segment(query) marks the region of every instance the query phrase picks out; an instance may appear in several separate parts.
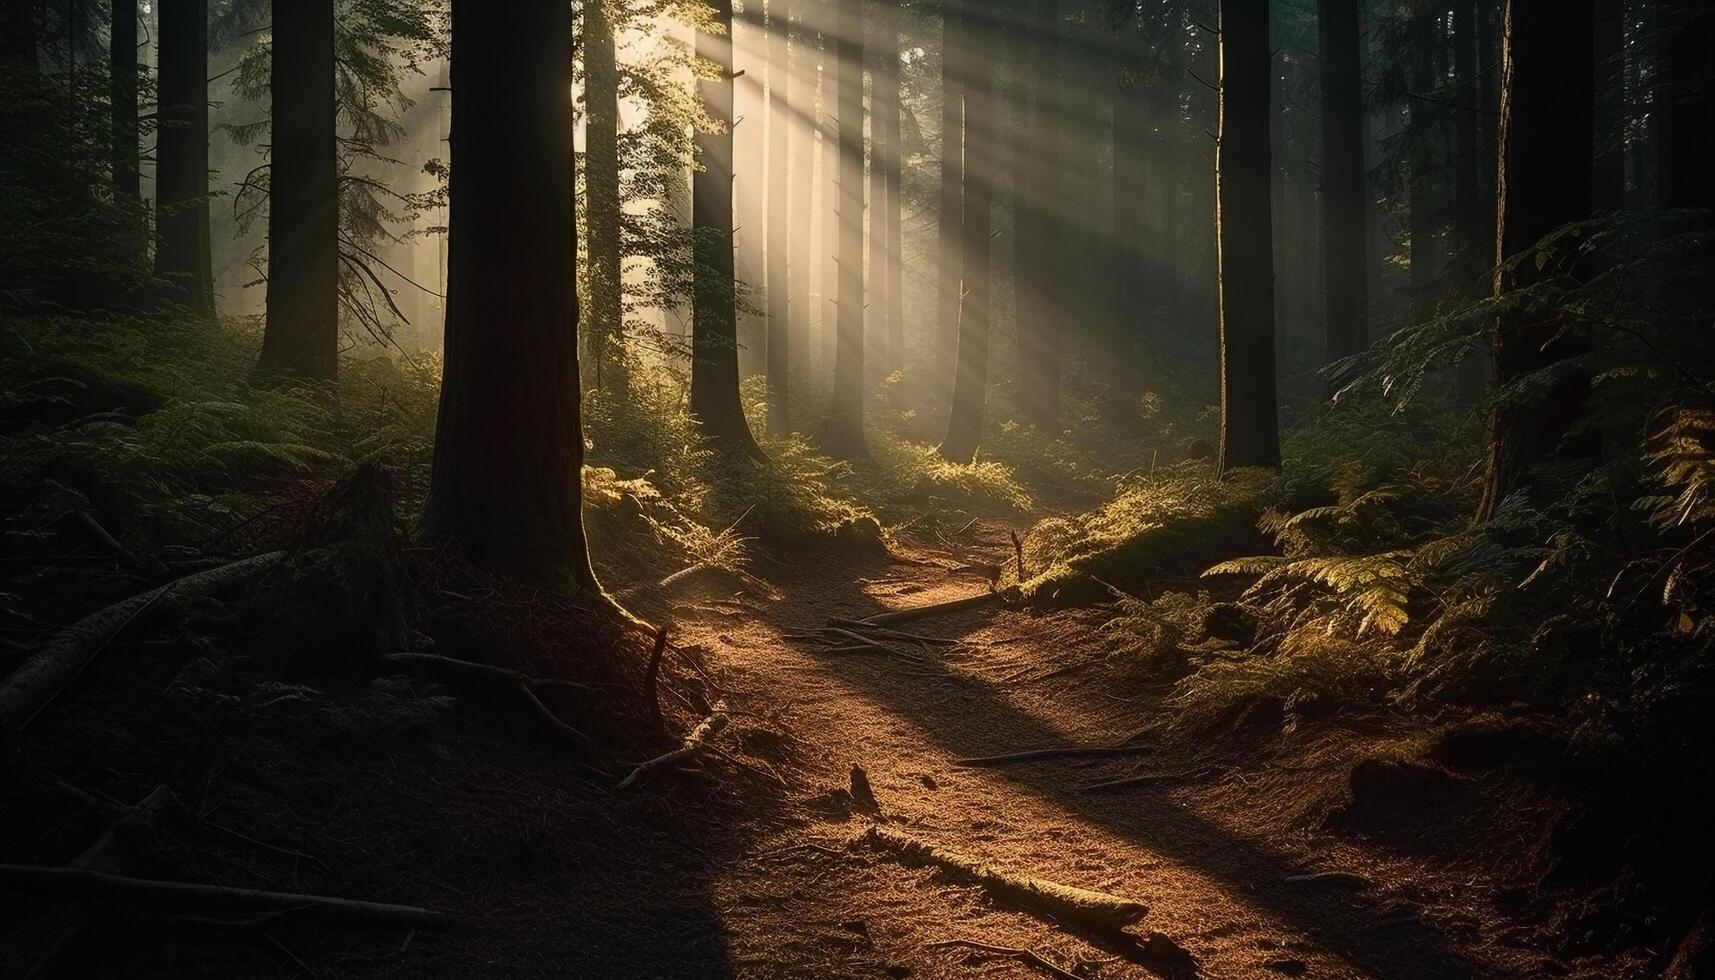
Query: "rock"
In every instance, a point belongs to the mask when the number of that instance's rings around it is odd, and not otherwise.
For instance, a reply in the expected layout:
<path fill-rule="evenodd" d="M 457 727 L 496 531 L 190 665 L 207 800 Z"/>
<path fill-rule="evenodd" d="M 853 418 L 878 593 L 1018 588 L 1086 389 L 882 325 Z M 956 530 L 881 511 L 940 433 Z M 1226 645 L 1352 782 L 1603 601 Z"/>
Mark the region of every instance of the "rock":
<path fill-rule="evenodd" d="M 860 766 L 853 764 L 850 771 L 850 797 L 856 806 L 870 812 L 879 812 L 880 808 L 866 774 Z"/>

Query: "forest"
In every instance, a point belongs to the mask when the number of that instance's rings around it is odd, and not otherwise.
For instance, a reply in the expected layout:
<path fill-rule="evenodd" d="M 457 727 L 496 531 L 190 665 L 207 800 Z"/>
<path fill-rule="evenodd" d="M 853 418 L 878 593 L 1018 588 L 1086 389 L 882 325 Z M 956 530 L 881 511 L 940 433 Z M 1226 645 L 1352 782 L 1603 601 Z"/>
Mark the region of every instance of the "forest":
<path fill-rule="evenodd" d="M 0 977 L 1017 978 L 1715 978 L 1715 853 L 1707 797 L 1715 748 L 1715 364 L 1715 5 L 1705 0 L 0 0 Z"/>

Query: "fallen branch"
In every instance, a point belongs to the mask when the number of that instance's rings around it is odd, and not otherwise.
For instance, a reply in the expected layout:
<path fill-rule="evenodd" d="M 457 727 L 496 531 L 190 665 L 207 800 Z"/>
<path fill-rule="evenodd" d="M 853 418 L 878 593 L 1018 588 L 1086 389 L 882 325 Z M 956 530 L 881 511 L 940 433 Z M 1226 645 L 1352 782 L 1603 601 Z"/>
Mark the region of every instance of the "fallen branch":
<path fill-rule="evenodd" d="M 725 701 L 721 700 L 714 705 L 710 715 L 697 725 L 683 740 L 680 748 L 644 762 L 640 764 L 618 784 L 618 789 L 625 789 L 655 770 L 693 760 L 705 749 L 709 741 L 716 736 L 727 726 L 729 719 Z"/>
<path fill-rule="evenodd" d="M 699 561 L 666 576 L 658 582 L 658 588 L 668 588 L 680 581 L 686 579 L 699 572 L 713 568 L 709 563 Z"/>
<path fill-rule="evenodd" d="M 1081 791 L 1088 793 L 1095 793 L 1133 786 L 1164 782 L 1199 779 L 1223 771 L 1216 767 L 1205 767 L 1200 769 L 1171 772 L 1152 772 L 1088 784 L 1080 787 Z"/>
<path fill-rule="evenodd" d="M 1149 910 L 1144 904 L 1106 893 L 1066 885 L 1044 879 L 1005 872 L 962 853 L 933 846 L 900 831 L 877 824 L 865 833 L 863 840 L 908 860 L 931 864 L 979 885 L 996 897 L 1037 913 L 1050 916 L 1067 923 L 1107 932 L 1116 931 L 1141 919 Z"/>
<path fill-rule="evenodd" d="M 880 613 L 860 620 L 866 626 L 885 626 L 932 616 L 954 613 L 981 607 L 999 599 L 999 593 L 987 592 L 933 604 Z"/>
<path fill-rule="evenodd" d="M 1052 747 L 991 756 L 965 758 L 956 760 L 955 765 L 966 767 L 989 767 L 1060 758 L 1088 756 L 1147 754 L 1155 750 L 1153 746 L 1119 745 L 1070 747 Z"/>
<path fill-rule="evenodd" d="M 860 620 L 842 619 L 831 619 L 829 623 L 831 627 L 840 627 L 861 630 L 868 633 L 885 637 L 911 641 L 934 646 L 958 646 L 968 642 L 955 638 L 937 637 L 897 630 Z"/>
<path fill-rule="evenodd" d="M 150 576 L 163 577 L 169 573 L 165 565 L 155 558 L 141 558 L 121 543 L 89 512 L 79 510 L 70 512 L 69 517 L 77 524 L 97 543 L 115 557 Z"/>
<path fill-rule="evenodd" d="M 923 944 L 930 948 L 965 948 L 980 952 L 1013 958 L 1026 964 L 1043 970 L 1062 980 L 1083 980 L 1080 977 L 1056 965 L 1031 949 L 995 945 L 967 939 L 953 939 L 927 943 Z"/>
<path fill-rule="evenodd" d="M 121 630 L 168 597 L 199 597 L 218 593 L 239 585 L 277 563 L 285 553 L 276 551 L 201 571 L 110 605 L 55 633 L 35 654 L 24 661 L 0 687 L 0 733 L 13 733 L 22 729 L 66 688 Z"/>
<path fill-rule="evenodd" d="M 121 876 L 75 867 L 46 867 L 0 864 L 0 888 L 74 899 L 130 902 L 149 905 L 152 911 L 167 908 L 213 909 L 228 912 L 276 912 L 295 915 L 333 925 L 441 929 L 452 925 L 453 919 L 446 913 L 422 907 L 314 895 Z"/>

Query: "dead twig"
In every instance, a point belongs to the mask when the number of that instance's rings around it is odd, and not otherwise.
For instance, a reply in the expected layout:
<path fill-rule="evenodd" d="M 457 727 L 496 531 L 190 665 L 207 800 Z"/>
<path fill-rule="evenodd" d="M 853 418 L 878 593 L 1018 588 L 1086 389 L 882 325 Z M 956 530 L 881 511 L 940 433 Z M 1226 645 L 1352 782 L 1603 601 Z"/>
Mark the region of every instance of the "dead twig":
<path fill-rule="evenodd" d="M 619 789 L 626 789 L 648 774 L 662 768 L 693 760 L 700 755 L 711 739 L 718 735 L 728 725 L 729 719 L 726 708 L 726 703 L 723 699 L 714 705 L 711 714 L 696 726 L 683 740 L 680 748 L 641 763 L 617 785 Z"/>
<path fill-rule="evenodd" d="M 1009 535 L 1015 551 L 1016 569 L 1016 578 L 1021 583 L 1026 580 L 1023 546 L 1019 534 L 1014 530 L 1010 530 Z"/>
<path fill-rule="evenodd" d="M 980 607 L 996 601 L 1001 597 L 996 592 L 987 592 L 933 604 L 880 613 L 861 620 L 866 626 L 886 626 L 932 616 L 950 614 Z"/>
<path fill-rule="evenodd" d="M 953 939 L 924 943 L 926 948 L 965 948 L 980 952 L 1013 958 L 1047 972 L 1061 980 L 1083 980 L 1080 977 L 1056 965 L 1031 949 L 995 945 L 968 939 Z"/>
<path fill-rule="evenodd" d="M 1051 747 L 990 756 L 965 758 L 954 761 L 957 766 L 978 768 L 1003 766 L 1013 764 L 1053 759 L 1089 756 L 1149 754 L 1154 751 L 1154 746 L 1116 745 L 1102 746 L 1083 746 Z"/>

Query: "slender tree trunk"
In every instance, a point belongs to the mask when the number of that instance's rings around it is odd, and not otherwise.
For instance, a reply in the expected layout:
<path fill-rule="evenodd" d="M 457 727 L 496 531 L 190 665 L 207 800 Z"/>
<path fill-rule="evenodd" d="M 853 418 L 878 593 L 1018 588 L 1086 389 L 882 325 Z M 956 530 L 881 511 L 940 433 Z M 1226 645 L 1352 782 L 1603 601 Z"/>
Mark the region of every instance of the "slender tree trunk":
<path fill-rule="evenodd" d="M 1220 472 L 1248 466 L 1278 467 L 1280 462 L 1276 398 L 1271 194 L 1269 5 L 1266 0 L 1220 0 L 1220 109 L 1215 171 L 1221 362 L 1221 419 Z"/>
<path fill-rule="evenodd" d="M 1507 0 L 1504 17 L 1499 167 L 1496 295 L 1537 283 L 1555 272 L 1532 261 L 1504 264 L 1562 225 L 1589 217 L 1593 159 L 1594 99 L 1593 0 Z M 1556 381 L 1538 405 L 1503 404 L 1490 413 L 1486 479 L 1477 519 L 1486 522 L 1506 497 L 1523 486 L 1531 466 L 1554 451 L 1580 412 L 1590 383 L 1582 372 L 1566 372 Z M 1587 349 L 1587 342 L 1550 311 L 1537 309 L 1495 318 L 1492 338 L 1496 387 L 1502 387 Z"/>
<path fill-rule="evenodd" d="M 690 406 L 704 433 L 722 450 L 751 458 L 762 456 L 747 425 L 740 400 L 733 235 L 733 61 L 731 0 L 716 0 L 713 6 L 717 33 L 697 33 L 696 55 L 716 65 L 718 77 L 698 81 L 699 96 L 716 129 L 696 132 L 697 157 L 703 167 L 693 177 L 694 286 Z"/>
<path fill-rule="evenodd" d="M 1669 18 L 1661 27 L 1666 33 L 1663 45 L 1664 114 L 1660 180 L 1661 207 L 1715 209 L 1715 119 L 1715 71 L 1711 70 L 1711 52 L 1715 52 L 1715 12 L 1705 0 L 1671 0 L 1663 7 Z"/>
<path fill-rule="evenodd" d="M 138 12 L 136 0 L 112 0 L 110 46 L 111 171 L 114 202 L 128 221 L 138 221 L 141 200 L 139 162 L 139 119 Z M 24 6 L 19 0 L 12 0 L 13 6 Z M 132 241 L 129 245 L 138 246 L 140 242 Z"/>
<path fill-rule="evenodd" d="M 971 0 L 942 0 L 941 139 L 939 171 L 938 235 L 936 349 L 940 377 L 954 376 L 962 274 L 961 231 L 963 218 L 962 185 L 965 128 L 962 86 L 962 40 L 960 36 L 960 4 Z"/>
<path fill-rule="evenodd" d="M 1436 178 L 1436 154 L 1439 107 L 1429 101 L 1436 87 L 1435 50 L 1440 41 L 1437 29 L 1437 7 L 1428 0 L 1417 0 L 1410 29 L 1412 53 L 1411 88 L 1427 98 L 1410 101 L 1409 218 L 1412 305 L 1422 311 L 1430 311 L 1434 305 L 1433 288 L 1441 273 L 1438 236 L 1441 209 Z"/>
<path fill-rule="evenodd" d="M 816 84 L 813 34 L 805 24 L 802 0 L 785 0 L 794 26 L 788 57 L 794 75 L 788 95 L 791 113 L 788 200 L 789 218 L 786 229 L 787 270 L 789 338 L 788 381 L 807 376 L 808 329 L 812 318 L 811 283 L 816 267 L 812 237 L 816 103 Z"/>
<path fill-rule="evenodd" d="M 578 315 L 575 269 L 572 116 L 568 99 L 572 70 L 570 6 L 563 4 L 455 0 L 452 9 L 452 106 L 449 271 L 444 372 L 430 486 L 420 533 L 428 542 L 454 542 L 476 563 L 530 580 L 601 594 L 588 558 L 582 519 L 581 470 L 583 460 L 576 336 Z"/>
<path fill-rule="evenodd" d="M 1485 102 L 1478 76 L 1480 44 L 1479 0 L 1459 0 L 1454 9 L 1454 73 L 1457 86 L 1456 103 L 1467 108 L 1456 117 L 1454 160 L 1454 232 L 1459 293 L 1472 300 L 1488 288 L 1493 276 L 1487 273 L 1494 257 L 1493 208 L 1485 209 L 1482 202 L 1483 161 L 1492 162 L 1492 157 L 1483 154 L 1488 117 L 1479 109 Z M 1456 369 L 1455 391 L 1458 401 L 1469 404 L 1479 399 L 1488 386 L 1489 365 L 1485 352 L 1470 351 L 1461 358 Z"/>
<path fill-rule="evenodd" d="M 790 20 L 787 0 L 770 0 L 767 9 L 767 41 L 768 115 L 766 285 L 766 376 L 768 388 L 768 430 L 777 435 L 790 431 L 788 389 L 790 365 L 790 261 L 788 249 L 788 226 L 792 217 L 788 207 L 792 114 L 790 102 L 794 68 L 790 55 Z"/>
<path fill-rule="evenodd" d="M 903 301 L 903 237 L 902 179 L 904 164 L 900 67 L 900 39 L 898 14 L 887 10 L 889 44 L 882 53 L 883 65 L 878 112 L 885 130 L 887 144 L 891 149 L 884 161 L 886 194 L 881 204 L 886 232 L 883 268 L 877 275 L 884 280 L 883 289 L 889 370 L 896 370 L 905 364 Z"/>
<path fill-rule="evenodd" d="M 269 191 L 269 250 L 266 325 L 257 371 L 263 377 L 332 381 L 337 375 L 339 234 L 334 45 L 334 0 L 274 0 L 271 63 L 272 140 Z"/>
<path fill-rule="evenodd" d="M 1592 192 L 1592 206 L 1595 213 L 1616 213 L 1624 209 L 1626 192 L 1624 119 L 1627 111 L 1623 49 L 1625 25 L 1622 0 L 1597 0 L 1594 22 L 1594 50 L 1596 78 L 1596 148 Z"/>
<path fill-rule="evenodd" d="M 1359 8 L 1358 0 L 1320 0 L 1319 15 L 1321 53 L 1322 121 L 1322 200 L 1325 242 L 1326 320 L 1326 359 L 1330 362 L 1358 353 L 1368 345 L 1368 299 L 1365 273 L 1368 253 L 1366 209 L 1366 188 Z"/>
<path fill-rule="evenodd" d="M 1056 233 L 1054 208 L 1058 205 L 1060 121 L 1059 0 L 1033 0 L 1026 44 L 1027 104 L 1023 124 L 1014 128 L 1017 138 L 1014 160 L 1014 275 L 1016 328 L 1023 357 L 1022 406 L 1028 418 L 1046 432 L 1057 430 L 1061 365 L 1060 320 L 1055 302 L 1063 271 L 1057 260 L 1063 244 Z"/>
<path fill-rule="evenodd" d="M 157 230 L 156 273 L 168 282 L 170 296 L 200 316 L 214 314 L 209 218 L 207 0 L 161 0 L 157 148 Z"/>
<path fill-rule="evenodd" d="M 583 4 L 585 97 L 587 117 L 584 161 L 586 198 L 589 301 L 584 319 L 585 349 L 591 357 L 591 379 L 598 388 L 606 385 L 612 370 L 613 380 L 623 386 L 625 368 L 619 146 L 619 75 L 612 18 L 605 0 L 588 0 Z"/>
<path fill-rule="evenodd" d="M 866 454 L 863 431 L 864 347 L 864 315 L 863 224 L 864 202 L 863 119 L 863 33 L 862 8 L 858 0 L 840 0 L 836 24 L 838 132 L 839 157 L 838 314 L 833 396 L 828 423 L 827 447 L 836 457 L 853 458 Z"/>
<path fill-rule="evenodd" d="M 820 325 L 821 341 L 821 376 L 831 382 L 835 368 L 839 313 L 838 298 L 840 230 L 840 181 L 841 159 L 838 135 L 838 60 L 840 56 L 832 21 L 834 8 L 830 0 L 819 0 L 822 67 L 819 91 L 819 119 L 821 150 L 821 266 L 820 285 L 822 296 Z"/>
<path fill-rule="evenodd" d="M 887 243 L 890 239 L 885 202 L 888 194 L 886 159 L 894 153 L 885 123 L 882 105 L 886 53 L 895 46 L 897 35 L 889 39 L 891 23 L 885 3 L 872 3 L 868 5 L 866 46 L 870 64 L 869 160 L 867 173 L 868 203 L 866 336 L 884 370 L 891 370 L 894 364 L 886 315 L 889 304 L 886 292 L 888 281 L 885 273 Z"/>
<path fill-rule="evenodd" d="M 962 204 L 962 297 L 959 307 L 957 362 L 947 434 L 938 450 L 944 458 L 959 463 L 973 460 L 980 445 L 986 399 L 991 305 L 990 262 L 994 157 L 991 45 L 994 37 L 984 22 L 990 14 L 969 5 L 962 15 L 961 36 L 967 43 L 961 59 L 964 68 L 963 87 L 965 133 Z"/>

